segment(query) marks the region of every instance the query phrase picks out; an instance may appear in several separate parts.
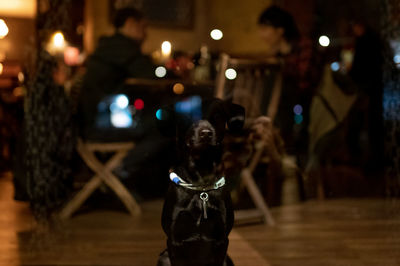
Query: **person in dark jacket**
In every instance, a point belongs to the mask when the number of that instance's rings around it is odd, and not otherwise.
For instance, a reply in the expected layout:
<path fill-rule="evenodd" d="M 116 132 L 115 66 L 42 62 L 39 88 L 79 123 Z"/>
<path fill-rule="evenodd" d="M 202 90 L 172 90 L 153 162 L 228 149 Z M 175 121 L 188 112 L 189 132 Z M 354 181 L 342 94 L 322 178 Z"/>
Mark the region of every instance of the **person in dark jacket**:
<path fill-rule="evenodd" d="M 132 8 L 125 8 L 117 10 L 114 21 L 115 35 L 100 38 L 97 48 L 86 63 L 87 69 L 83 79 L 79 105 L 79 116 L 81 132 L 81 136 L 84 140 L 100 142 L 114 142 L 135 141 L 135 147 L 127 154 L 122 163 L 114 172 L 130 190 L 134 190 L 135 195 L 145 197 L 146 193 L 150 195 L 159 193 L 163 194 L 168 180 L 162 181 L 160 175 L 168 172 L 167 163 L 164 154 L 169 148 L 169 142 L 160 136 L 156 127 L 152 125 L 154 119 L 151 112 L 155 99 L 150 97 L 151 101 L 144 98 L 146 107 L 141 112 L 140 119 L 134 129 L 108 128 L 100 128 L 96 125 L 98 113 L 98 104 L 108 96 L 124 93 L 130 96 L 143 93 L 139 88 L 126 86 L 124 82 L 127 78 L 156 79 L 155 71 L 156 67 L 150 58 L 141 52 L 141 45 L 146 37 L 146 21 L 141 12 Z"/>
<path fill-rule="evenodd" d="M 141 52 L 141 45 L 146 36 L 146 22 L 141 12 L 132 8 L 125 8 L 117 11 L 114 21 L 115 33 L 111 36 L 101 37 L 99 41 L 96 49 L 87 62 L 87 71 L 83 79 L 81 95 L 80 94 L 81 122 L 82 134 L 84 138 L 90 138 L 94 130 L 95 121 L 97 110 L 97 103 L 107 95 L 120 93 L 123 89 L 125 79 L 129 77 L 150 79 L 155 78 L 155 67 L 150 58 Z"/>

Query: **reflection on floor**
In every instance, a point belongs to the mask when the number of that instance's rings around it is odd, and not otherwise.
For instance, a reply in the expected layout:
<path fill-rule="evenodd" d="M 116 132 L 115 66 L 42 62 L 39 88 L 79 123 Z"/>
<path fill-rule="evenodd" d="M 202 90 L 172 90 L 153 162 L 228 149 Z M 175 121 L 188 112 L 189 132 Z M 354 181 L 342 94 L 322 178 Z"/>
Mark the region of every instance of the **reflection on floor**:
<path fill-rule="evenodd" d="M 229 252 L 236 265 L 251 266 L 273 265 L 282 266 L 291 265 L 323 266 L 344 265 L 359 266 L 379 265 L 388 266 L 400 265 L 400 202 L 396 200 L 370 199 L 345 199 L 320 202 L 311 201 L 303 204 L 291 205 L 272 209 L 278 225 L 272 228 L 262 225 L 253 225 L 236 227 L 231 234 Z M 155 265 L 159 252 L 165 248 L 165 238 L 160 225 L 160 216 L 162 201 L 148 202 L 142 205 L 144 212 L 142 216 L 134 219 L 126 212 L 105 210 L 82 213 L 54 229 L 51 233 L 40 230 L 33 230 L 35 225 L 26 204 L 13 201 L 11 176 L 2 176 L 0 180 L 0 265 L 12 266 L 19 265 Z"/>

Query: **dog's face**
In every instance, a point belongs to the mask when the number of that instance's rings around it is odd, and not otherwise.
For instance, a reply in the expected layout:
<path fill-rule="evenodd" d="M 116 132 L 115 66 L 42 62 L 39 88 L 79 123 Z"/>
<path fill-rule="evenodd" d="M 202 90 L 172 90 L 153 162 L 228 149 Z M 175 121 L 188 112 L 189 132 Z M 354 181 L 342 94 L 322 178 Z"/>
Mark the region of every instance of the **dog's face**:
<path fill-rule="evenodd" d="M 234 132 L 238 132 L 242 129 L 244 122 L 244 108 L 238 105 L 227 102 L 217 99 L 207 100 L 203 100 L 199 98 L 190 99 L 174 104 L 176 105 L 161 109 L 161 115 L 157 116 L 157 123 L 159 128 L 164 135 L 175 137 L 178 149 L 182 156 L 190 156 L 195 158 L 206 157 L 210 158 L 217 157 L 214 153 L 221 145 L 226 129 Z"/>
<path fill-rule="evenodd" d="M 199 149 L 206 148 L 209 146 L 216 146 L 217 144 L 217 139 L 216 130 L 212 124 L 209 121 L 205 120 L 201 120 L 199 121 L 194 123 L 191 127 L 186 137 L 186 145 L 192 149 Z"/>

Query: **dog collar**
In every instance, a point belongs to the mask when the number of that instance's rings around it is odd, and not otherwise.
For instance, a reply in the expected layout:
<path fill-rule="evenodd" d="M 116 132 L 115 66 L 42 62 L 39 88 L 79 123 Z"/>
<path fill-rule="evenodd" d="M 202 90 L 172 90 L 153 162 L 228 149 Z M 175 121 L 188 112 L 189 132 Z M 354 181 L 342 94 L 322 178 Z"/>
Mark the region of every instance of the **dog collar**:
<path fill-rule="evenodd" d="M 225 184 L 225 179 L 226 178 L 222 177 L 217 181 L 213 184 L 209 186 L 204 187 L 202 186 L 197 186 L 193 184 L 189 183 L 185 181 L 181 178 L 174 172 L 170 172 L 170 180 L 176 184 L 189 189 L 191 190 L 200 191 L 205 191 L 216 190 L 224 186 Z"/>

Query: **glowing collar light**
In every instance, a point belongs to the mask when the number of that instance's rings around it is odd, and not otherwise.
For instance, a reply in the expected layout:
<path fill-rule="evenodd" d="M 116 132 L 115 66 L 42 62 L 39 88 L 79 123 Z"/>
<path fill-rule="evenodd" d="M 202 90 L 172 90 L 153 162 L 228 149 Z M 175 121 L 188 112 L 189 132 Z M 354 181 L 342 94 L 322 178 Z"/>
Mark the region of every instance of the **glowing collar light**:
<path fill-rule="evenodd" d="M 172 172 L 170 172 L 170 177 L 171 181 L 178 185 L 192 190 L 201 191 L 216 190 L 224 186 L 225 184 L 225 179 L 226 178 L 222 177 L 216 182 L 212 185 L 206 187 L 196 186 L 193 184 L 188 183 L 179 177 L 176 173 Z"/>

